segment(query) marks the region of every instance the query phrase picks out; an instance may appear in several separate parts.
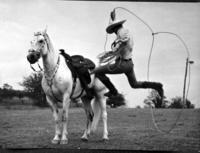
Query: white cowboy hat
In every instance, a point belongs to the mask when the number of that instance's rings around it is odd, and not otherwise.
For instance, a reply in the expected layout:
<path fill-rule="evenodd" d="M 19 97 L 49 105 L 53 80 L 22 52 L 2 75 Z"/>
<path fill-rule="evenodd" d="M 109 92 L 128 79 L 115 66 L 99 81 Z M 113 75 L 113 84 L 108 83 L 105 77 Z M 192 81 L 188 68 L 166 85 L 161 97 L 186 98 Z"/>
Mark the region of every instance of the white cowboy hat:
<path fill-rule="evenodd" d="M 121 25 L 125 22 L 127 21 L 125 20 L 116 20 L 112 22 L 111 22 L 106 29 L 106 32 L 110 34 L 114 32 L 115 31 L 113 31 L 116 26 Z"/>

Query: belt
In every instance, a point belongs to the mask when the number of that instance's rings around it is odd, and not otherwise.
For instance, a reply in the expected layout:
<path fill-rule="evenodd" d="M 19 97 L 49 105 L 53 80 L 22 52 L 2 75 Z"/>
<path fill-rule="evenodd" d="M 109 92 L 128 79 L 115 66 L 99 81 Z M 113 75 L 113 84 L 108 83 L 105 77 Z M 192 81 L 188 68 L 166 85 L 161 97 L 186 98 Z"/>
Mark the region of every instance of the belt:
<path fill-rule="evenodd" d="M 132 61 L 132 58 L 127 59 L 121 58 L 120 57 L 115 60 L 117 61 Z"/>
<path fill-rule="evenodd" d="M 133 59 L 129 58 L 131 59 L 122 59 L 120 60 L 127 61 L 131 61 Z"/>

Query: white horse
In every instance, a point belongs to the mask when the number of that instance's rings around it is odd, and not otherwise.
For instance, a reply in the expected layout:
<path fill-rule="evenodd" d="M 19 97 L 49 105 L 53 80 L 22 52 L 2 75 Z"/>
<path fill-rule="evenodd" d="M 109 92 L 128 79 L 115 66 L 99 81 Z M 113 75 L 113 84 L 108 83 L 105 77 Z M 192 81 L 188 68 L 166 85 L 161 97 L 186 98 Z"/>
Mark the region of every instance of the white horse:
<path fill-rule="evenodd" d="M 34 39 L 31 43 L 31 47 L 27 56 L 28 61 L 32 64 L 38 61 L 40 57 L 42 58 L 44 70 L 43 75 L 42 83 L 42 87 L 46 95 L 46 99 L 52 110 L 55 121 L 55 136 L 51 142 L 55 144 L 61 143 L 59 144 L 68 144 L 68 132 L 67 128 L 68 124 L 68 118 L 70 101 L 75 97 L 81 94 L 82 88 L 79 80 L 77 77 L 77 83 L 73 93 L 73 95 L 71 95 L 73 88 L 73 79 L 72 74 L 70 70 L 66 64 L 64 57 L 59 55 L 58 51 L 54 50 L 52 43 L 45 29 L 44 31 L 35 33 L 34 35 Z M 107 122 L 106 99 L 104 95 L 106 89 L 104 85 L 102 84 L 100 80 L 93 75 L 91 75 L 91 80 L 90 87 L 94 89 L 95 95 L 92 101 L 85 98 L 82 99 L 87 118 L 86 128 L 83 135 L 81 139 L 87 141 L 90 134 L 96 130 L 100 117 L 102 117 L 104 126 L 103 131 L 103 139 L 108 140 Z M 58 100 L 62 100 L 62 110 L 60 116 L 59 113 L 58 105 Z M 82 96 L 86 95 L 85 90 L 82 95 Z M 81 100 L 80 98 L 77 100 Z"/>

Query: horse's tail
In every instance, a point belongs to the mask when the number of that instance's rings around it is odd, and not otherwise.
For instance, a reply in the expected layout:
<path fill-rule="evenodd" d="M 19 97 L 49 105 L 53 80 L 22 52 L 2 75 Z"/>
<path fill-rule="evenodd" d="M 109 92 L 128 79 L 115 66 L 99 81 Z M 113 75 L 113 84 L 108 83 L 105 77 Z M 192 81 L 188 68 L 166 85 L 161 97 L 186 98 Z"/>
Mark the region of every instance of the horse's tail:
<path fill-rule="evenodd" d="M 101 114 L 101 107 L 99 102 L 97 98 L 95 98 L 92 104 L 93 113 L 94 113 L 93 121 L 91 127 L 91 131 L 94 132 L 96 131 L 100 118 Z"/>

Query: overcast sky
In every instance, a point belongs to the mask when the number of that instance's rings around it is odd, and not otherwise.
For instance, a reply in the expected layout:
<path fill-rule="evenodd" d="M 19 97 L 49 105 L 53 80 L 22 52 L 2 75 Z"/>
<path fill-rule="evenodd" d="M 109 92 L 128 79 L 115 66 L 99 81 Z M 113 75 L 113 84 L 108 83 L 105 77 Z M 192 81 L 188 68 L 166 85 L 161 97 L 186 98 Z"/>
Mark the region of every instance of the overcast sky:
<path fill-rule="evenodd" d="M 199 93 L 200 89 L 199 83 L 200 67 L 200 29 L 200 3 L 173 3 L 127 2 L 99 2 L 55 1 L 39 1 L 21 0 L 17 1 L 5 0 L 1 0 L 0 5 L 0 88 L 4 83 L 8 83 L 16 89 L 22 89 L 18 83 L 22 81 L 23 77 L 31 74 L 32 72 L 26 59 L 27 52 L 30 47 L 30 42 L 33 37 L 33 33 L 48 26 L 48 33 L 56 49 L 64 48 L 70 54 L 80 54 L 92 59 L 97 63 L 96 56 L 104 50 L 105 37 L 106 35 L 105 29 L 108 24 L 109 14 L 114 8 L 119 6 L 127 8 L 136 14 L 151 26 L 154 32 L 161 31 L 173 32 L 179 35 L 186 43 L 189 49 L 191 57 L 194 63 L 191 67 L 191 81 L 188 99 L 198 107 L 200 107 L 199 103 L 200 99 Z M 187 57 L 186 51 L 182 43 L 175 36 L 159 34 L 155 38 L 155 43 L 152 56 L 150 68 L 150 80 L 164 83 L 165 94 L 168 99 L 177 96 L 182 96 L 185 65 L 185 61 Z M 152 37 L 148 28 L 135 17 L 122 10 L 117 10 L 117 19 L 127 19 L 127 22 L 123 25 L 131 31 L 134 41 L 133 57 L 135 73 L 138 80 L 147 80 L 147 63 L 151 45 Z M 113 82 L 121 92 L 125 94 L 129 106 L 135 106 L 139 105 L 143 106 L 143 101 L 148 94 L 148 90 L 140 89 L 132 89 L 129 85 L 125 75 L 109 75 Z M 114 35 L 109 35 L 108 39 L 107 50 L 110 50 L 110 43 L 114 40 Z"/>

